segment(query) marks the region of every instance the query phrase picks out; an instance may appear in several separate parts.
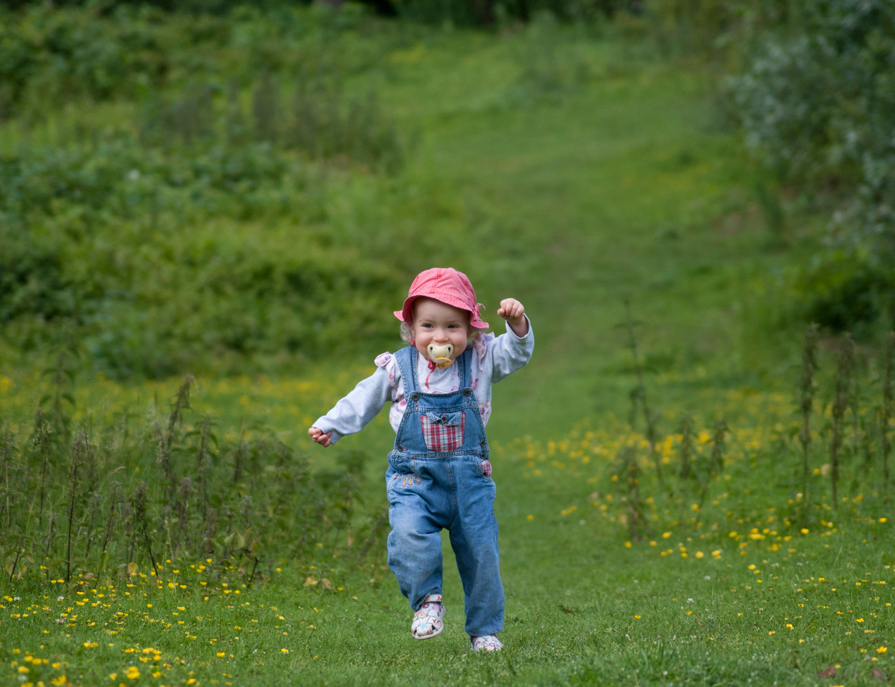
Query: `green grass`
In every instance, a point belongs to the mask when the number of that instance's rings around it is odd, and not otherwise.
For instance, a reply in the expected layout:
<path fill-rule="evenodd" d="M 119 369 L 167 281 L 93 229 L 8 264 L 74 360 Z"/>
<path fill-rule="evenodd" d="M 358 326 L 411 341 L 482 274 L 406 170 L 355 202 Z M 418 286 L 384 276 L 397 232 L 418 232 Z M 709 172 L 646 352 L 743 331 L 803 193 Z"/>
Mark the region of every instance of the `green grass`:
<path fill-rule="evenodd" d="M 891 631 L 891 524 L 858 517 L 857 500 L 841 507 L 842 524 L 802 532 L 787 526 L 771 504 L 780 503 L 779 489 L 750 480 L 757 466 L 770 477 L 770 451 L 735 449 L 729 457 L 731 478 L 711 488 L 720 507 L 707 507 L 703 527 L 681 532 L 654 527 L 649 537 L 628 547 L 609 498 L 588 493 L 612 471 L 604 453 L 624 438 L 611 429 L 589 431 L 584 427 L 550 445 L 526 440 L 496 447 L 494 463 L 498 486 L 497 516 L 501 525 L 502 570 L 507 596 L 505 652 L 491 656 L 470 655 L 463 629 L 462 594 L 449 545 L 445 543 L 446 632 L 431 641 L 419 642 L 409 637 L 410 612 L 382 558 L 359 571 L 345 558 L 284 563 L 266 583 L 247 587 L 244 577 L 222 585 L 215 571 L 192 564 L 164 563 L 158 584 L 145 563 L 129 578 L 98 582 L 84 577 L 72 585 L 3 581 L 4 670 L 10 678 L 21 665 L 46 684 L 64 674 L 74 684 L 267 684 L 286 680 L 301 684 L 412 684 L 424 680 L 447 684 L 774 684 L 803 685 L 864 684 L 875 669 L 891 675 L 891 659 L 885 651 Z M 832 667 L 836 675 L 818 682 L 816 674 Z M 139 682 L 126 676 L 133 666 L 140 674 Z M 751 438 L 739 433 L 737 445 L 748 445 Z M 50 663 L 35 667 L 28 655 Z"/>
<path fill-rule="evenodd" d="M 504 584 L 507 594 L 505 652 L 489 656 L 470 655 L 463 630 L 462 595 L 449 544 L 445 548 L 446 632 L 430 642 L 410 639 L 411 614 L 379 550 L 369 568 L 358 570 L 347 557 L 280 562 L 277 574 L 249 588 L 238 574 L 226 589 L 215 577 L 188 564 L 164 563 L 159 584 L 143 562 L 133 577 L 74 584 L 0 581 L 0 679 L 14 683 L 94 685 L 445 684 L 733 684 L 828 685 L 868 683 L 874 670 L 895 673 L 885 647 L 891 635 L 891 527 L 879 495 L 863 484 L 834 515 L 819 509 L 804 535 L 793 517 L 795 446 L 775 424 L 791 426 L 796 338 L 760 330 L 747 315 L 762 304 L 753 283 L 799 257 L 770 250 L 735 139 L 716 123 L 707 77 L 661 62 L 619 42 L 560 28 L 545 39 L 535 29 L 499 37 L 461 32 L 426 33 L 383 56 L 381 66 L 352 78 L 351 89 L 375 87 L 406 129 L 419 129 L 420 141 L 401 176 L 391 179 L 360 175 L 331 189 L 328 225 L 341 237 L 426 235 L 426 243 L 397 242 L 387 250 L 426 245 L 402 257 L 402 270 L 449 263 L 469 274 L 498 332 L 497 302 L 508 295 L 521 299 L 531 317 L 538 345 L 531 365 L 496 387 L 489 437 L 493 445 Z M 653 496 L 651 533 L 630 545 L 611 478 L 614 451 L 631 432 L 624 424 L 634 380 L 621 322 L 627 296 L 637 319 L 641 349 L 651 368 L 647 382 L 663 436 L 673 435 L 684 410 L 695 413 L 699 431 L 722 411 L 732 425 L 730 479 L 714 482 L 701 524 L 681 532 L 675 507 L 645 478 L 644 497 Z M 263 419 L 291 446 L 307 446 L 306 427 L 371 370 L 376 347 L 354 341 L 361 353 L 269 369 L 269 376 L 200 377 L 192 418 L 209 411 L 228 432 L 245 420 Z M 172 394 L 178 381 L 116 385 L 84 372 L 78 383 L 75 422 L 86 423 L 128 406 L 137 413 Z M 381 478 L 393 433 L 382 415 L 363 434 L 312 454 L 315 465 L 328 465 L 339 452 L 360 447 L 370 453 L 368 505 L 382 504 Z M 44 386 L 33 371 L 16 368 L 0 377 L 0 412 L 23 434 Z"/>

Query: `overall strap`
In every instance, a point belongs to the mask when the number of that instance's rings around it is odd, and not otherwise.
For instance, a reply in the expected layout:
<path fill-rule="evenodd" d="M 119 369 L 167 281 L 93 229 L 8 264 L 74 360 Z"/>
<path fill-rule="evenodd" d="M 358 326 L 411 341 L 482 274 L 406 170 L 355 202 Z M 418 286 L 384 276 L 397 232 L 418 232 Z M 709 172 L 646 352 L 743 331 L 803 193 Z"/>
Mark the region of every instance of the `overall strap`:
<path fill-rule="evenodd" d="M 416 378 L 416 363 L 417 351 L 413 346 L 408 346 L 396 352 L 395 357 L 398 363 L 403 383 L 405 399 L 410 397 L 418 388 L 418 382 Z"/>
<path fill-rule="evenodd" d="M 472 356 L 472 349 L 467 349 L 458 359 L 460 366 L 460 374 L 461 378 L 460 385 L 460 389 L 467 389 L 470 385 L 470 372 Z"/>

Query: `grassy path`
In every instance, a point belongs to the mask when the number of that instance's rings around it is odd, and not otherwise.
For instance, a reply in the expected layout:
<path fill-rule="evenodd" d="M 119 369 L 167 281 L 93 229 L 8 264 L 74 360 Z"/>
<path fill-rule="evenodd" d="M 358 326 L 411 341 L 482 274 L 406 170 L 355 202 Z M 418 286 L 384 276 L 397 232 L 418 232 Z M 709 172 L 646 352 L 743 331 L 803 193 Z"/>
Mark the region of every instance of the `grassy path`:
<path fill-rule="evenodd" d="M 765 237 L 744 188 L 746 178 L 730 136 L 720 131 L 706 91 L 709 85 L 698 76 L 635 62 L 632 75 L 594 79 L 581 88 L 519 108 L 464 109 L 449 81 L 456 75 L 429 71 L 434 100 L 425 100 L 426 164 L 450 183 L 451 191 L 462 199 L 471 233 L 465 266 L 488 304 L 514 293 L 526 303 L 534 319 L 538 341 L 537 364 L 504 384 L 493 431 L 515 434 L 531 425 L 563 429 L 592 412 L 621 411 L 630 382 L 624 334 L 615 327 L 623 318 L 622 299 L 631 298 L 636 317 L 646 323 L 640 334 L 651 363 L 660 370 L 689 370 L 697 364 L 728 375 L 740 371 L 740 311 L 746 283 Z M 595 59 L 611 60 L 613 45 L 596 44 Z M 484 99 L 471 81 L 465 102 Z M 445 112 L 439 116 L 431 112 L 440 105 Z"/>

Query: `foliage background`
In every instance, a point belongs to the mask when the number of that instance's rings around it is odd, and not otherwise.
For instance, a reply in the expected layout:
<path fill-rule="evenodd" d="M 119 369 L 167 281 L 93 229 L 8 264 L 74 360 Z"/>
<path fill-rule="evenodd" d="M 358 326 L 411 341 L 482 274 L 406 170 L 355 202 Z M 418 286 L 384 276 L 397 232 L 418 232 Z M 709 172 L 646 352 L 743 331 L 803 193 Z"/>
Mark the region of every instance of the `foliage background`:
<path fill-rule="evenodd" d="M 382 105 L 379 94 L 396 73 L 395 52 L 438 35 L 420 25 L 384 23 L 353 4 L 334 12 L 325 6 L 195 7 L 196 15 L 166 13 L 163 6 L 123 4 L 48 9 L 42 3 L 7 9 L 0 27 L 0 114 L 6 121 L 2 158 L 0 320 L 10 350 L 38 357 L 59 340 L 61 328 L 77 332 L 95 369 L 114 376 L 163 376 L 202 369 L 279 369 L 333 350 L 384 348 L 392 333 L 387 323 L 370 314 L 390 307 L 433 244 L 448 263 L 456 256 L 435 237 L 440 220 L 452 223 L 453 246 L 472 239 L 474 229 L 443 202 L 435 179 L 418 162 L 420 122 Z M 891 325 L 894 301 L 891 275 L 893 151 L 891 141 L 892 8 L 889 2 L 681 3 L 658 1 L 644 5 L 583 9 L 501 5 L 485 23 L 500 31 L 517 18 L 537 17 L 527 32 L 537 47 L 525 56 L 507 39 L 503 57 L 518 76 L 497 97 L 505 104 L 557 97 L 594 79 L 585 36 L 616 34 L 658 57 L 720 67 L 719 104 L 739 130 L 754 171 L 749 190 L 775 244 L 800 247 L 781 277 L 764 283 L 785 306 L 765 308 L 759 319 L 777 330 L 793 317 L 874 341 Z M 560 28 L 553 17 L 577 22 L 577 54 L 556 48 Z M 451 6 L 419 3 L 412 12 L 442 12 L 430 21 L 454 21 Z M 624 69 L 639 60 L 630 53 L 615 63 Z M 364 200 L 379 197 L 375 210 Z"/>

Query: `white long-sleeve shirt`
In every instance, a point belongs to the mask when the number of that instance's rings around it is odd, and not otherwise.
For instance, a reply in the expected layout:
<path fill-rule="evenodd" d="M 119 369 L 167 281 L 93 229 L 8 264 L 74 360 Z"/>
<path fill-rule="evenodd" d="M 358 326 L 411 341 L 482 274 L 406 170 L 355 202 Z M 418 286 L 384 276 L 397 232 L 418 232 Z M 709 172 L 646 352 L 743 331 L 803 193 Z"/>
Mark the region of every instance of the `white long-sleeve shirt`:
<path fill-rule="evenodd" d="M 387 401 L 392 400 L 389 416 L 390 424 L 397 433 L 406 407 L 400 368 L 394 355 L 386 351 L 375 359 L 376 369 L 372 375 L 361 382 L 326 414 L 312 425 L 325 433 L 331 433 L 332 443 L 336 443 L 342 436 L 358 432 L 379 413 Z M 491 411 L 491 385 L 520 369 L 530 360 L 534 347 L 533 331 L 530 323 L 525 337 L 518 337 L 507 325 L 505 334 L 497 337 L 492 333 L 478 335 L 473 344 L 470 384 L 477 400 L 483 424 L 487 424 Z M 422 392 L 437 394 L 449 393 L 458 389 L 460 384 L 459 366 L 454 364 L 444 369 L 429 369 L 428 360 L 420 354 L 417 358 L 417 378 Z"/>

